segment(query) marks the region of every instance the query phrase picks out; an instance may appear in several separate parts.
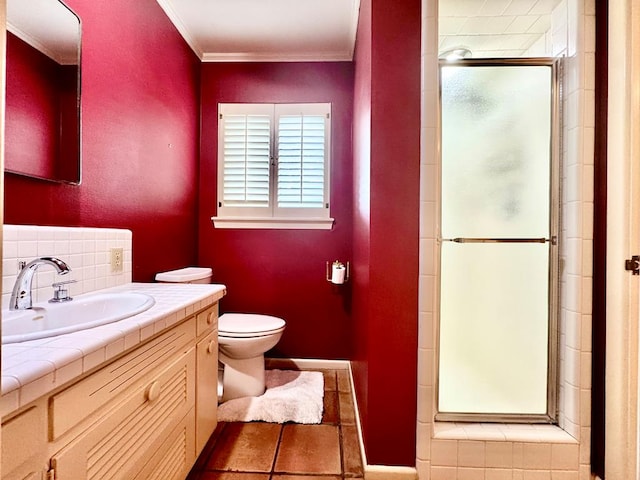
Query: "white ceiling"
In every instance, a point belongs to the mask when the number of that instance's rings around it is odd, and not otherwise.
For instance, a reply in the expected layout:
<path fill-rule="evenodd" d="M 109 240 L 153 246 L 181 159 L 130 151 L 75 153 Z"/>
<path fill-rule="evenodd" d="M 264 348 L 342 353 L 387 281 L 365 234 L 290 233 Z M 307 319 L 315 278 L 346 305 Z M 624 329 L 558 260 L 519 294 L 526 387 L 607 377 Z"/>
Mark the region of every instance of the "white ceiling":
<path fill-rule="evenodd" d="M 360 0 L 157 0 L 181 34 L 197 55 L 204 61 L 343 61 L 352 59 Z"/>
<path fill-rule="evenodd" d="M 157 0 L 189 45 L 203 61 L 350 61 L 353 57 L 360 0 Z M 551 12 L 562 0 L 439 0 L 439 31 L 441 52 L 457 47 L 470 48 L 475 58 L 521 56 L 551 28 Z M 76 60 L 78 25 L 74 16 L 56 0 L 9 0 L 7 8 L 9 30 L 64 64 Z"/>
<path fill-rule="evenodd" d="M 352 60 L 360 0 L 157 0 L 184 38 L 203 61 L 328 61 Z M 469 48 L 475 58 L 521 56 L 551 27 L 551 13 L 561 0 L 439 0 L 440 52 L 461 46 Z"/>
<path fill-rule="evenodd" d="M 561 0 L 439 0 L 439 51 L 443 52 L 458 47 L 465 47 L 471 50 L 474 58 L 511 57 L 520 57 L 551 28 L 551 14 Z"/>

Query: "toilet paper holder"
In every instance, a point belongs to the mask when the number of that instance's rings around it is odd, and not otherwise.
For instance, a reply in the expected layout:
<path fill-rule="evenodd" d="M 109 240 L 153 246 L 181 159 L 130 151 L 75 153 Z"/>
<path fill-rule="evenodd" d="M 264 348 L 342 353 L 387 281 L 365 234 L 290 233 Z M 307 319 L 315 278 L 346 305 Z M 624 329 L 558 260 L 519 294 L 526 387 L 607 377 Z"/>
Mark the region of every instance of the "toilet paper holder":
<path fill-rule="evenodd" d="M 337 260 L 331 263 L 328 260 L 326 263 L 326 280 L 331 283 L 338 285 L 346 283 L 349 279 L 350 275 L 350 264 L 347 260 L 346 264 Z"/>

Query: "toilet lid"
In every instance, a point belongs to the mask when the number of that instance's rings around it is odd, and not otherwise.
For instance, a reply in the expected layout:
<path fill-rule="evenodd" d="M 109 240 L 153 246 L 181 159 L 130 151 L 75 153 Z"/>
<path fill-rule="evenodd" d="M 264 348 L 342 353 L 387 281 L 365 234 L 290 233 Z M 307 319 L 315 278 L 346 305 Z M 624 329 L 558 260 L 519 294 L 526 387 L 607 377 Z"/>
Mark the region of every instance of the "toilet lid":
<path fill-rule="evenodd" d="M 250 336 L 253 334 L 265 334 L 277 330 L 283 329 L 286 324 L 284 320 L 280 318 L 266 315 L 252 314 L 247 314 L 225 313 L 218 318 L 218 331 L 220 335 L 235 336 Z"/>

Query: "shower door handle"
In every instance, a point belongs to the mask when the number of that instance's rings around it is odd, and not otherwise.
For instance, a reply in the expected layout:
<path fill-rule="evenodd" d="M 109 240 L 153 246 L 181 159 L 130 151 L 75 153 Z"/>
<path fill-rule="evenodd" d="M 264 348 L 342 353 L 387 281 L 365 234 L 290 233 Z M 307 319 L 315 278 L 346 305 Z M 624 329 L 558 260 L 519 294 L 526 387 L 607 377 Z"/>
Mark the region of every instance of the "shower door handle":
<path fill-rule="evenodd" d="M 556 237 L 553 237 L 550 239 L 542 237 L 543 238 L 483 238 L 461 237 L 446 239 L 442 239 L 443 242 L 468 243 L 544 243 L 551 242 L 554 246 L 556 243 Z"/>

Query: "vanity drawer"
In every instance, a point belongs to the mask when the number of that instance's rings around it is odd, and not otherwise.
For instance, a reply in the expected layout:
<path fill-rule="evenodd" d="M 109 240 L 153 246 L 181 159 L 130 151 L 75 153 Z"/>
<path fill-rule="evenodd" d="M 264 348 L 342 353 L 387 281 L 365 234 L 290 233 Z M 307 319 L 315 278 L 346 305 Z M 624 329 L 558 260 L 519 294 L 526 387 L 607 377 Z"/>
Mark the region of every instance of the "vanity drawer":
<path fill-rule="evenodd" d="M 99 420 L 52 457 L 52 466 L 55 471 L 55 478 L 81 480 L 96 480 L 113 479 L 130 480 L 140 473 L 160 449 L 172 454 L 175 460 L 185 455 L 184 461 L 192 463 L 195 457 L 193 434 L 194 424 L 193 413 L 195 405 L 195 350 L 192 346 L 189 351 L 164 370 L 151 378 L 109 411 L 103 412 Z M 187 440 L 187 432 L 192 439 Z"/>
<path fill-rule="evenodd" d="M 139 347 L 138 349 L 108 365 L 101 370 L 54 396 L 50 400 L 50 434 L 51 440 L 55 440 L 68 431 L 87 417 L 116 398 L 122 393 L 143 383 L 155 371 L 165 363 L 165 359 L 174 358 L 179 355 L 181 350 L 187 351 L 192 345 L 195 339 L 194 334 L 194 319 L 192 318 L 164 334 Z"/>
<path fill-rule="evenodd" d="M 203 334 L 207 331 L 211 329 L 217 330 L 218 310 L 218 305 L 217 303 L 212 306 L 201 312 L 196 315 L 196 334 L 198 337 Z"/>

